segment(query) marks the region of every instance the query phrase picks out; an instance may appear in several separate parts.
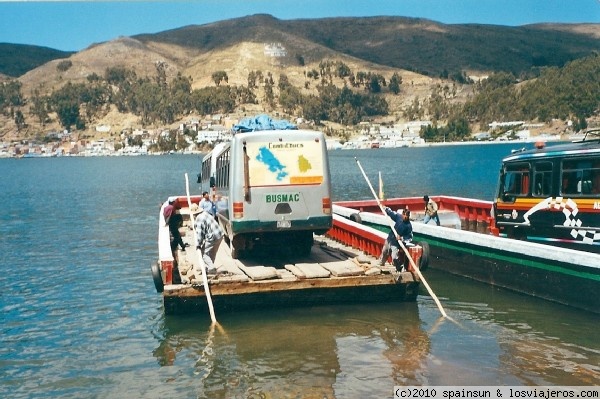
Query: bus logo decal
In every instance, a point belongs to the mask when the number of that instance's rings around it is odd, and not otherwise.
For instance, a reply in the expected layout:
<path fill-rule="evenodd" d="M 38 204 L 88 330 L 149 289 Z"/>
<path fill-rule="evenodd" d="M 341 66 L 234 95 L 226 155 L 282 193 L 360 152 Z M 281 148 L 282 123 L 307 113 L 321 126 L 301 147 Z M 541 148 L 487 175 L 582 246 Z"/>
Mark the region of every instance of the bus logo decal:
<path fill-rule="evenodd" d="M 286 168 L 270 150 L 265 147 L 261 147 L 259 150 L 259 153 L 256 158 L 258 161 L 263 163 L 267 166 L 269 171 L 277 174 L 276 180 L 280 181 L 289 174 L 284 170 Z"/>
<path fill-rule="evenodd" d="M 267 194 L 265 198 L 267 203 L 271 203 L 292 202 L 299 202 L 300 200 L 300 194 L 298 193 L 291 193 L 287 194 Z"/>
<path fill-rule="evenodd" d="M 577 216 L 579 212 L 578 207 L 576 202 L 569 198 L 565 200 L 561 197 L 549 197 L 537 204 L 524 214 L 524 224 L 531 225 L 529 217 L 537 211 L 552 208 L 561 210 L 565 217 L 565 220 L 563 226 L 572 228 L 570 235 L 575 239 L 579 239 L 587 244 L 592 244 L 600 240 L 600 233 L 594 230 L 580 229 L 582 222 Z"/>

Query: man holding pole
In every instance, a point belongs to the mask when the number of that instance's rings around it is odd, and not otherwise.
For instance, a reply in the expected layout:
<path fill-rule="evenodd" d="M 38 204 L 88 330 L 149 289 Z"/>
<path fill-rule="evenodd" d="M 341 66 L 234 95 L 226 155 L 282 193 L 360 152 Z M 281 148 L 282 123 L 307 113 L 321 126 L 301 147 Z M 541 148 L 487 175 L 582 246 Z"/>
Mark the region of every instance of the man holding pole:
<path fill-rule="evenodd" d="M 386 214 L 395 222 L 394 229 L 391 230 L 387 237 L 383 248 L 381 257 L 379 260 L 379 265 L 383 266 L 391 252 L 392 263 L 398 271 L 403 271 L 403 266 L 400 261 L 399 256 L 401 249 L 400 244 L 397 240 L 402 240 L 404 244 L 412 241 L 413 234 L 412 231 L 412 225 L 410 221 L 410 210 L 406 209 L 402 210 L 401 214 L 393 211 L 387 207 L 385 209 Z M 395 235 L 394 230 L 397 232 L 398 236 Z"/>
<path fill-rule="evenodd" d="M 195 219 L 196 244 L 202 255 L 202 258 L 207 268 L 207 274 L 216 274 L 217 270 L 214 264 L 217 252 L 224 237 L 224 232 L 223 230 L 213 216 L 202 208 L 198 206 L 197 210 L 198 214 Z"/>

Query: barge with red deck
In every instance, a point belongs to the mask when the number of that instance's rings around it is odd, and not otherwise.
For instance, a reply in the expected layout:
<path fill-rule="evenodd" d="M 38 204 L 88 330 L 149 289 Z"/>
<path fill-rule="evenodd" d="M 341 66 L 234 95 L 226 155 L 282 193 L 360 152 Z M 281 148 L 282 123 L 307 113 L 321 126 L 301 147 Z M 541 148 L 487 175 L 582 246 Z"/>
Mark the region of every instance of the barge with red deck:
<path fill-rule="evenodd" d="M 415 238 L 428 243 L 431 249 L 429 260 L 430 267 L 496 286 L 593 312 L 600 314 L 600 255 L 593 253 L 499 236 L 492 212 L 493 202 L 450 196 L 429 196 L 438 204 L 441 226 L 422 223 L 424 215 L 424 202 L 422 197 L 396 198 L 382 201 L 385 206 L 395 209 L 409 208 L 414 218 L 413 227 Z M 386 218 L 382 215 L 376 200 L 340 201 L 333 204 L 333 213 L 352 221 L 383 230 L 387 228 Z"/>

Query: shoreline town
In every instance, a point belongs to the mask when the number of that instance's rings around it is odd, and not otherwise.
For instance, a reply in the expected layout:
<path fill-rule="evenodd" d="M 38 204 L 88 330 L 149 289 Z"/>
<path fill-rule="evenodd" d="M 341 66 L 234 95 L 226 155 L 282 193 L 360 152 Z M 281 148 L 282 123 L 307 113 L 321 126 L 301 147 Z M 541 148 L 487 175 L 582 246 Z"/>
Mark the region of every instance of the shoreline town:
<path fill-rule="evenodd" d="M 186 149 L 167 151 L 155 150 L 160 139 L 169 137 L 173 132 L 165 129 L 139 129 L 122 131 L 118 138 L 78 139 L 73 133 L 67 132 L 51 133 L 46 137 L 47 143 L 26 142 L 22 141 L 0 142 L 0 158 L 28 158 L 74 156 L 84 157 L 105 156 L 127 156 L 181 154 L 199 154 L 207 152 L 216 142 L 230 141 L 233 133 L 232 126 L 217 124 L 200 124 L 196 119 L 187 123 L 181 124 L 177 132 L 187 144 Z M 327 137 L 327 149 L 331 150 L 423 147 L 444 145 L 493 144 L 512 142 L 561 141 L 572 141 L 584 137 L 576 134 L 566 135 L 541 133 L 534 135 L 530 129 L 538 129 L 539 125 L 529 125 L 521 121 L 489 124 L 491 131 L 501 128 L 506 131 L 501 135 L 493 137 L 490 132 L 481 132 L 472 135 L 472 140 L 466 141 L 427 142 L 418 135 L 422 127 L 431 125 L 431 121 L 415 121 L 391 126 L 366 123 L 359 125 L 359 134 L 347 140 Z M 110 131 L 109 125 L 96 128 L 99 133 L 106 133 Z M 131 145 L 122 143 L 136 143 Z"/>

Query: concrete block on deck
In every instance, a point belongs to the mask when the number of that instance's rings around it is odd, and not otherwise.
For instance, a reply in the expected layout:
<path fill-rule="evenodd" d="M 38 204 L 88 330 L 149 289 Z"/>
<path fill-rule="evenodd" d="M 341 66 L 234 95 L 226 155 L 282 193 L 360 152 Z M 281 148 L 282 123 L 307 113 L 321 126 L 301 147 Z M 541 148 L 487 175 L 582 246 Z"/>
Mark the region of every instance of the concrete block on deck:
<path fill-rule="evenodd" d="M 235 262 L 238 267 L 250 278 L 255 281 L 271 279 L 278 278 L 277 270 L 273 267 L 267 267 L 260 265 L 250 266 L 246 266 L 237 260 Z"/>
<path fill-rule="evenodd" d="M 339 277 L 364 275 L 364 269 L 360 267 L 350 260 L 340 261 L 333 262 L 321 263 L 321 266 L 330 272 L 334 276 Z"/>
<path fill-rule="evenodd" d="M 288 270 L 284 269 L 277 269 L 278 278 L 282 280 L 290 281 L 294 281 L 298 279 L 293 273 Z"/>
<path fill-rule="evenodd" d="M 321 278 L 326 278 L 330 276 L 330 272 L 318 264 L 314 263 L 299 263 L 295 265 L 288 264 L 284 267 L 300 279 Z"/>

